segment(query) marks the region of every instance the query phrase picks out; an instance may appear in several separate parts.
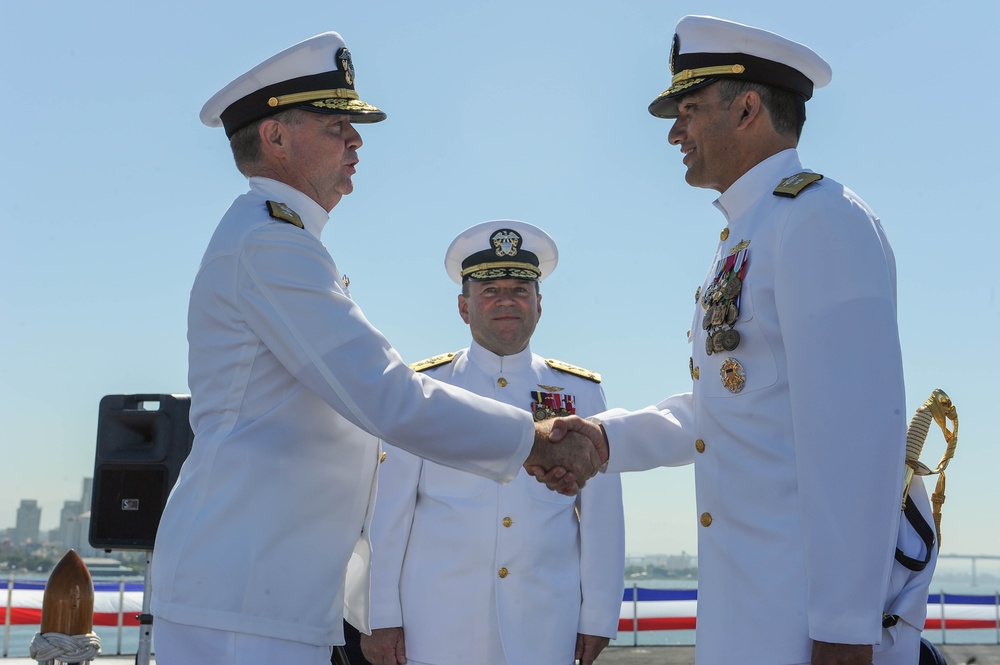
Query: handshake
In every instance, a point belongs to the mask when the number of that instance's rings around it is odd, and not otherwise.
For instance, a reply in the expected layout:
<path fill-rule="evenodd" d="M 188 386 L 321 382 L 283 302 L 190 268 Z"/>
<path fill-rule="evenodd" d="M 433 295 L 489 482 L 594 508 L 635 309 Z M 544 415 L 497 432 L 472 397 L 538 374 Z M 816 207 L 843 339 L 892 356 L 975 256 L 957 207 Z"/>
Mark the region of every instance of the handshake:
<path fill-rule="evenodd" d="M 573 415 L 536 422 L 534 445 L 524 464 L 526 471 L 550 489 L 565 495 L 576 495 L 586 482 L 602 468 L 609 458 L 609 447 L 603 428 L 597 423 Z"/>

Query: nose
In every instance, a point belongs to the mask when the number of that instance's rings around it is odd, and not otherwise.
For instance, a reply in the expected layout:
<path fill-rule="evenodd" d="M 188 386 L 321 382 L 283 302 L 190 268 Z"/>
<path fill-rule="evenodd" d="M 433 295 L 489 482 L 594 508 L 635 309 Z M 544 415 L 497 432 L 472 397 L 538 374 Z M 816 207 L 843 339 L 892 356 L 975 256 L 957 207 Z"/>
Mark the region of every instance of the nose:
<path fill-rule="evenodd" d="M 502 289 L 498 291 L 497 297 L 495 302 L 497 305 L 506 306 L 515 300 L 512 292 L 508 289 Z"/>
<path fill-rule="evenodd" d="M 359 132 L 354 124 L 350 122 L 349 126 L 349 130 L 347 138 L 347 146 L 349 149 L 356 150 L 362 146 L 363 141 Z"/>
<path fill-rule="evenodd" d="M 684 126 L 680 118 L 676 118 L 668 134 L 668 142 L 672 145 L 680 145 L 685 134 Z"/>

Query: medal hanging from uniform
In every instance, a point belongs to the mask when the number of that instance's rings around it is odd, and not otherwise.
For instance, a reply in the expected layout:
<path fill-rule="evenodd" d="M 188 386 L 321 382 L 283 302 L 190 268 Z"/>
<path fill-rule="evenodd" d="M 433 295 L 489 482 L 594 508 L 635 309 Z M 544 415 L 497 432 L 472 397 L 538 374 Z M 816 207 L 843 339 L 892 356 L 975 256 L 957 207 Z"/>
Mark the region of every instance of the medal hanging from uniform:
<path fill-rule="evenodd" d="M 720 260 L 716 267 L 714 279 L 700 299 L 705 312 L 702 323 L 703 329 L 707 332 L 705 352 L 709 354 L 734 351 L 740 345 L 740 334 L 734 327 L 739 317 L 740 300 L 743 282 L 749 265 L 749 251 L 743 242 L 743 248 Z"/>
<path fill-rule="evenodd" d="M 531 391 L 531 408 L 535 420 L 540 421 L 555 417 L 562 417 L 576 414 L 575 396 L 556 392 Z"/>

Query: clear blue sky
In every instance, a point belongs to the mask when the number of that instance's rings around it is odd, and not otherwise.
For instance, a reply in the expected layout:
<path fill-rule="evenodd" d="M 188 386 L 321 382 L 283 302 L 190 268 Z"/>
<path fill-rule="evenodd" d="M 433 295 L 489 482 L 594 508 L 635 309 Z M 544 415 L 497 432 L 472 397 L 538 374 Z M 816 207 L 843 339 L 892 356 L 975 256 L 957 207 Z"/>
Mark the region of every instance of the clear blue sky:
<path fill-rule="evenodd" d="M 995 87 L 991 82 L 1000 5 L 992 0 L 955 4 L 926 0 L 818 3 L 730 0 L 363 2 L 73 2 L 5 3 L 0 83 L 6 154 L 0 190 L 0 527 L 13 526 L 20 499 L 40 500 L 43 528 L 55 527 L 63 500 L 78 498 L 81 478 L 92 474 L 99 400 L 109 393 L 187 393 L 185 319 L 189 287 L 211 230 L 246 183 L 233 166 L 223 132 L 200 125 L 199 108 L 221 85 L 288 45 L 328 29 L 341 32 L 353 53 L 360 95 L 388 112 L 388 122 L 364 127 L 355 192 L 335 209 L 324 238 L 365 312 L 409 361 L 464 347 L 469 333 L 456 312 L 456 289 L 443 270 L 443 252 L 457 231 L 484 220 L 510 216 L 543 226 L 559 243 L 562 262 L 544 286 L 544 312 L 532 349 L 603 373 L 610 404 L 636 409 L 690 387 L 687 337 L 696 287 L 709 267 L 723 219 L 711 205 L 716 193 L 686 186 L 679 151 L 667 143 L 668 122 L 648 116 L 646 105 L 669 83 L 668 52 L 676 20 L 688 13 L 711 14 L 764 27 L 809 44 L 833 65 L 833 82 L 814 96 L 800 149 L 805 165 L 849 185 L 879 213 L 897 254 L 899 313 L 910 411 L 939 386 L 951 393 L 961 414 L 960 445 L 948 477 L 944 552 L 999 554 L 1000 453 L 994 424 L 998 363 L 997 226 L 989 197 L 1000 188 Z M 694 552 L 696 527 L 691 468 L 625 475 L 628 552 Z M 926 462 L 936 462 L 943 446 L 933 437 Z M 838 275 L 814 275 L 818 288 Z"/>

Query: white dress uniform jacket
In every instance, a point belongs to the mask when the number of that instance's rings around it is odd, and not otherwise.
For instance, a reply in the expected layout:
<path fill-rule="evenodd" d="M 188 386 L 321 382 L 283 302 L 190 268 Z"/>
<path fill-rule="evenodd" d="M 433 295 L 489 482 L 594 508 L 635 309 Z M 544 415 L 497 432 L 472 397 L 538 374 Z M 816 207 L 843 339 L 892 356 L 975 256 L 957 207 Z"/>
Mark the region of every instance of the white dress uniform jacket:
<path fill-rule="evenodd" d="M 783 178 L 802 172 L 796 150 L 786 150 L 755 166 L 716 201 L 729 226 L 700 294 L 708 293 L 717 273 L 714 266 L 742 248 L 748 261 L 734 328 L 742 337 L 736 349 L 708 355 L 700 297 L 691 328 L 693 393 L 673 396 L 655 407 L 633 413 L 617 410 L 600 415 L 611 443 L 610 471 L 639 470 L 694 461 L 699 519 L 699 583 L 697 658 L 700 665 L 808 663 L 812 640 L 873 645 L 883 640 L 881 616 L 887 609 L 922 627 L 927 595 L 900 592 L 903 586 L 913 589 L 918 577 L 898 568 L 889 587 L 902 495 L 906 420 L 901 356 L 897 330 L 894 258 L 877 217 L 853 192 L 827 177 L 808 186 L 792 199 L 771 193 Z M 745 373 L 741 389 L 735 393 L 724 386 L 722 372 Z M 915 500 L 929 512 L 922 485 L 914 483 Z M 900 543 L 913 540 L 901 527 Z"/>
<path fill-rule="evenodd" d="M 624 527 L 620 476 L 603 473 L 589 481 L 576 499 L 551 492 L 523 471 L 505 486 L 387 447 L 372 524 L 372 628 L 403 626 L 408 660 L 439 665 L 572 665 L 577 633 L 616 637 L 623 591 Z M 530 411 L 533 403 L 574 401 L 577 415 L 587 416 L 606 408 L 600 384 L 553 368 L 529 349 L 503 358 L 474 343 L 448 363 L 426 371 L 435 378 Z"/>
<path fill-rule="evenodd" d="M 411 371 L 350 298 L 334 262 L 319 238 L 329 214 L 303 193 L 271 179 L 251 178 L 249 192 L 236 200 L 220 223 L 205 254 L 191 293 L 189 319 L 191 415 L 195 441 L 165 508 L 156 539 L 152 576 L 152 612 L 173 622 L 323 645 L 342 644 L 345 574 L 357 544 L 362 592 L 351 620 L 366 626 L 368 540 L 360 542 L 374 488 L 380 438 L 438 461 L 506 483 L 515 477 L 533 442 L 533 419 L 522 411 L 434 381 Z M 266 201 L 282 202 L 300 215 L 304 229 L 269 216 Z M 482 435 L 473 448 L 467 436 L 471 430 Z"/>

